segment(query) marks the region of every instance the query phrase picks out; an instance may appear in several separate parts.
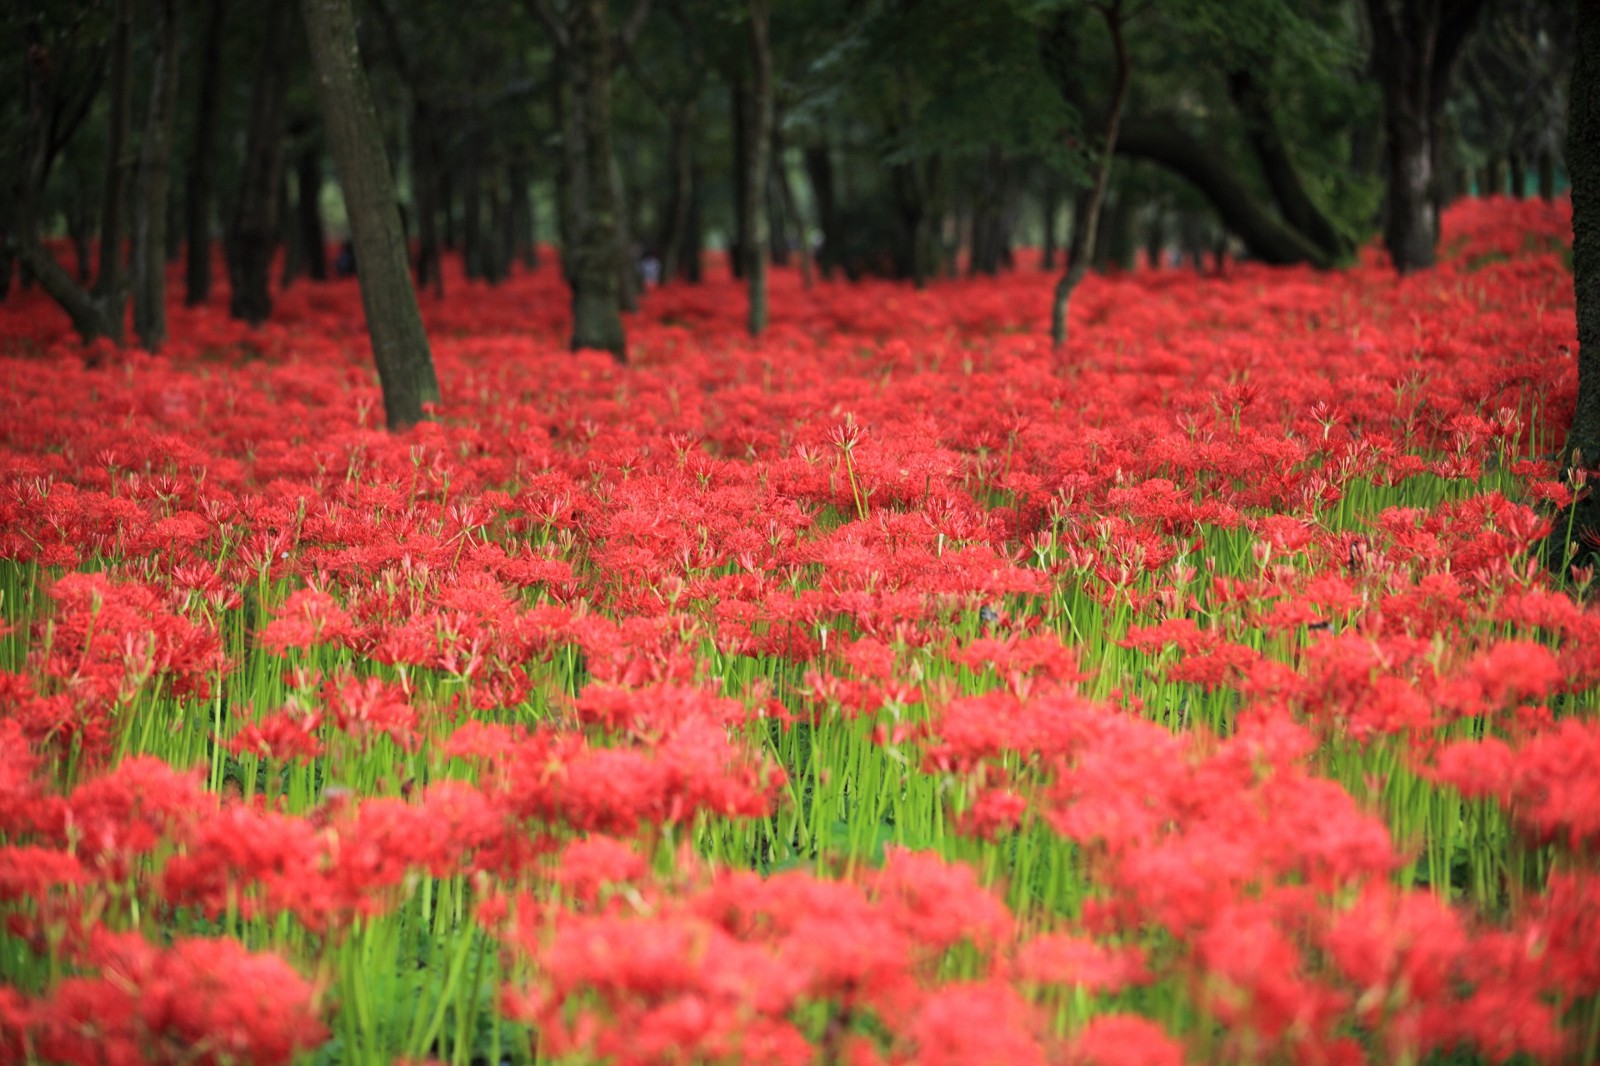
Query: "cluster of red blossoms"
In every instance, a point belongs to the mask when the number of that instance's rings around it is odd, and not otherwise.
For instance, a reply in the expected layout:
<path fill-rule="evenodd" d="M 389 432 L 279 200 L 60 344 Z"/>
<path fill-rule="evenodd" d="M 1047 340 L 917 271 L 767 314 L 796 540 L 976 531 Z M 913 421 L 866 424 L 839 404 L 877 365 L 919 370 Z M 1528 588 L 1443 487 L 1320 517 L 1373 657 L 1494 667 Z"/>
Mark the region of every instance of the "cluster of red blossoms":
<path fill-rule="evenodd" d="M 1552 461 L 1577 393 L 1571 281 L 1561 257 L 1569 207 L 1493 200 L 1453 208 L 1438 270 L 1397 280 L 1374 256 L 1340 274 L 1230 264 L 1218 275 L 1149 269 L 1089 280 L 1073 303 L 1072 345 L 1053 352 L 1041 334 L 1051 285 L 1040 271 L 908 289 L 774 277 L 772 328 L 752 343 L 731 278 L 652 291 L 630 325 L 631 363 L 562 351 L 566 299 L 554 268 L 422 296 L 446 403 L 404 436 L 385 434 L 354 280 L 290 288 L 271 324 L 248 330 L 212 306 L 170 309 L 173 339 L 159 357 L 78 344 L 39 292 L 0 302 L 0 612 L 0 1062 L 283 1064 L 336 1040 L 339 1061 L 466 1060 L 496 1052 L 516 1062 L 950 1064 L 1409 1063 L 1442 1053 L 1568 1063 L 1600 1054 L 1600 616 L 1586 604 L 1592 573 L 1548 574 L 1536 551 L 1572 490 Z"/>

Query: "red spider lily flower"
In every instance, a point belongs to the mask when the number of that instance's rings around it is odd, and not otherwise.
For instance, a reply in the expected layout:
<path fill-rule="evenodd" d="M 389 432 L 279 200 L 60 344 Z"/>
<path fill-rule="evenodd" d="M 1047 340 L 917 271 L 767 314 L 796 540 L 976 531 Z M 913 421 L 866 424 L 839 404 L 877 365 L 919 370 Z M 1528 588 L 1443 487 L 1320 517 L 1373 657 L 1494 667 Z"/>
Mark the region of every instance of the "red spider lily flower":
<path fill-rule="evenodd" d="M 1129 986 L 1147 982 L 1150 978 L 1144 967 L 1143 954 L 1138 948 L 1116 949 L 1108 948 L 1089 939 L 1066 933 L 1040 935 L 1023 944 L 1017 955 L 1015 973 L 1021 980 L 1044 984 L 1069 984 L 1094 993 L 1115 993 Z"/>
<path fill-rule="evenodd" d="M 1454 743 L 1439 751 L 1432 774 L 1435 780 L 1452 785 L 1468 797 L 1491 796 L 1509 811 L 1517 825 L 1541 844 L 1554 842 L 1578 852 L 1600 845 L 1600 724 L 1569 719 L 1559 722 L 1552 731 L 1530 738 L 1515 749 L 1495 738 Z"/>
<path fill-rule="evenodd" d="M 249 753 L 271 760 L 310 762 L 322 754 L 323 746 L 316 734 L 322 723 L 322 715 L 315 710 L 305 711 L 292 705 L 264 716 L 259 723 L 252 723 L 242 728 L 226 745 L 234 755 Z"/>
<path fill-rule="evenodd" d="M 1183 1046 L 1157 1024 L 1141 1017 L 1129 1015 L 1101 1015 L 1091 1019 L 1070 1042 L 1064 1061 L 1072 1066 L 1180 1066 L 1185 1060 Z"/>
<path fill-rule="evenodd" d="M 930 1066 L 1044 1066 L 1050 1059 L 1039 1034 L 1039 1024 L 1033 1009 L 1009 986 L 991 982 L 949 985 L 931 993 L 907 1028 L 907 1036 L 916 1048 L 915 1061 Z"/>

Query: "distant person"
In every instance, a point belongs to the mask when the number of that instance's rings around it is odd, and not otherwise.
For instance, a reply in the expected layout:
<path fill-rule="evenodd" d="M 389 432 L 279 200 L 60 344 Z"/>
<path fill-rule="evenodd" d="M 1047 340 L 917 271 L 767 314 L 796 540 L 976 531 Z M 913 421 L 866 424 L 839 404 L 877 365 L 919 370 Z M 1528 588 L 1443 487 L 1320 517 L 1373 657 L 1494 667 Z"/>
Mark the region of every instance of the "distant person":
<path fill-rule="evenodd" d="M 352 240 L 346 239 L 341 245 L 334 264 L 336 275 L 341 278 L 346 278 L 354 276 L 357 270 L 355 252 Z"/>
<path fill-rule="evenodd" d="M 638 271 L 643 287 L 647 289 L 658 286 L 662 279 L 662 260 L 651 250 L 646 250 L 638 261 Z"/>

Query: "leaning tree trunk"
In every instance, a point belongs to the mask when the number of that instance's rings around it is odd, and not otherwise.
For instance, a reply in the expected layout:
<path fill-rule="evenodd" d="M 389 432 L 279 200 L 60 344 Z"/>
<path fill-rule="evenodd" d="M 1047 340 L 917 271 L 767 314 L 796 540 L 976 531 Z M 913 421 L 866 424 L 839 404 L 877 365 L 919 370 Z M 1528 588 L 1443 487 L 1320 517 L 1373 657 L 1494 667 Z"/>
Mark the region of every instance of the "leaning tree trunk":
<path fill-rule="evenodd" d="M 224 0 L 207 0 L 201 50 L 193 146 L 187 178 L 185 217 L 187 238 L 186 288 L 185 303 L 190 306 L 204 303 L 209 298 L 212 279 L 211 248 L 211 218 L 216 172 L 217 140 L 220 90 Z"/>
<path fill-rule="evenodd" d="M 1284 142 L 1273 112 L 1270 94 L 1249 69 L 1242 68 L 1229 74 L 1230 94 L 1244 119 L 1247 137 L 1273 199 L 1285 221 L 1313 242 L 1331 260 L 1344 260 L 1354 252 L 1354 242 L 1339 230 L 1309 196 Z"/>
<path fill-rule="evenodd" d="M 301 0 L 327 139 L 339 174 L 354 244 L 364 311 L 382 389 L 388 428 L 402 431 L 425 417 L 425 405 L 438 403 L 440 395 L 428 343 L 410 278 L 397 198 L 373 98 L 361 62 L 350 0 Z"/>
<path fill-rule="evenodd" d="M 230 315 L 255 325 L 270 317 L 272 306 L 270 279 L 271 262 L 278 241 L 284 153 L 289 6 L 277 3 L 266 7 L 259 69 L 254 92 L 239 191 L 226 239 L 226 255 L 231 288 Z"/>
<path fill-rule="evenodd" d="M 165 265 L 169 200 L 170 164 L 180 64 L 181 28 L 177 0 L 156 0 L 158 49 L 153 64 L 147 119 L 141 147 L 138 176 L 139 206 L 135 226 L 134 253 L 134 326 L 142 347 L 154 353 L 166 340 Z"/>
<path fill-rule="evenodd" d="M 613 66 L 607 0 L 581 0 L 573 26 L 572 61 L 581 76 L 570 89 L 573 95 L 581 97 L 580 127 L 577 131 L 586 197 L 583 213 L 576 221 L 576 236 L 571 256 L 573 320 L 572 350 L 593 349 L 608 351 L 620 362 L 626 357 L 626 337 L 621 317 L 620 266 L 618 260 L 616 184 L 610 179 L 614 173 L 612 135 L 611 81 Z"/>
<path fill-rule="evenodd" d="M 774 115 L 773 64 L 769 33 L 769 12 L 767 0 L 748 0 L 752 75 L 749 96 L 749 124 L 744 165 L 744 214 L 746 230 L 746 267 L 748 274 L 748 308 L 747 327 L 751 336 L 758 336 L 765 330 L 768 319 L 768 213 L 764 208 Z"/>
<path fill-rule="evenodd" d="M 1095 246 L 1101 209 L 1105 199 L 1120 128 L 1122 113 L 1128 96 L 1131 74 L 1129 55 L 1124 38 L 1120 0 L 1111 0 L 1110 4 L 1100 9 L 1110 33 L 1116 58 L 1115 84 L 1103 142 L 1094 173 L 1094 180 L 1080 216 L 1076 221 L 1066 269 L 1056 286 L 1052 303 L 1051 333 L 1052 343 L 1058 350 L 1064 345 L 1068 336 L 1067 311 L 1070 298 L 1087 273 Z"/>

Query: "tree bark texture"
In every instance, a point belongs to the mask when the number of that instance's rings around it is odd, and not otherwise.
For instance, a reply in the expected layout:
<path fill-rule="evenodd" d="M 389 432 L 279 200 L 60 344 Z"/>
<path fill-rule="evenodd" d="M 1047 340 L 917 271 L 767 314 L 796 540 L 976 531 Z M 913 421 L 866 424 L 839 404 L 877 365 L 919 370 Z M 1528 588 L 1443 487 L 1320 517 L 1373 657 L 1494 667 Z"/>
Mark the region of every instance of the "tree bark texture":
<path fill-rule="evenodd" d="M 206 0 L 197 90 L 193 145 L 188 169 L 185 205 L 185 228 L 187 235 L 186 287 L 185 302 L 190 306 L 202 304 L 209 298 L 212 280 L 212 212 L 215 183 L 224 13 L 224 0 Z"/>
<path fill-rule="evenodd" d="M 617 204 L 613 157 L 611 91 L 613 59 L 606 0 L 579 0 L 572 26 L 572 64 L 578 76 L 571 90 L 582 102 L 578 144 L 586 196 L 571 253 L 573 320 L 572 349 L 608 350 L 619 362 L 626 358 L 626 338 L 621 316 L 620 270 L 617 230 Z"/>
<path fill-rule="evenodd" d="M 270 269 L 279 236 L 279 214 L 283 176 L 290 8 L 280 3 L 265 7 L 260 59 L 254 91 L 238 193 L 226 237 L 226 254 L 230 283 L 230 313 L 232 317 L 257 325 L 270 317 L 272 306 Z"/>
<path fill-rule="evenodd" d="M 407 262 L 407 255 L 393 180 L 372 95 L 361 62 L 350 0 L 301 0 L 327 139 L 336 165 L 350 221 L 364 311 L 382 389 L 387 425 L 393 431 L 403 430 L 424 418 L 424 405 L 438 402 L 440 393 Z"/>
<path fill-rule="evenodd" d="M 744 214 L 747 240 L 748 302 L 747 328 L 751 336 L 760 336 L 768 322 L 768 214 L 764 206 L 768 183 L 768 173 L 774 116 L 773 62 L 769 36 L 770 14 L 767 0 L 748 0 L 748 5 L 752 74 L 749 97 L 750 119 L 744 164 Z"/>
<path fill-rule="evenodd" d="M 110 83 L 110 123 L 107 140 L 107 170 L 103 193 L 100 260 L 93 296 L 103 304 L 107 335 L 120 344 L 123 338 L 126 289 L 123 266 L 124 220 L 128 187 L 134 163 L 130 138 L 132 119 L 132 0 L 118 0 L 112 48 Z M 39 279 L 49 287 L 44 276 Z M 25 259 L 32 270 L 35 265 Z"/>
<path fill-rule="evenodd" d="M 153 61 L 147 116 L 140 152 L 138 175 L 139 206 L 135 222 L 133 265 L 134 285 L 133 302 L 135 332 L 146 351 L 157 351 L 166 340 L 165 273 L 171 161 L 180 66 L 181 24 L 177 0 L 153 0 L 157 16 L 157 51 Z"/>
<path fill-rule="evenodd" d="M 1433 143 L 1437 133 L 1453 64 L 1484 0 L 1366 0 L 1373 45 L 1373 66 L 1382 90 L 1386 151 L 1385 174 L 1387 192 L 1384 244 L 1397 271 L 1403 274 L 1433 266 L 1436 257 L 1437 221 L 1433 211 L 1434 160 Z"/>
<path fill-rule="evenodd" d="M 1563 452 L 1566 462 L 1592 472 L 1600 469 L 1600 6 L 1585 2 L 1578 4 L 1577 37 L 1569 93 L 1567 164 L 1571 182 L 1573 233 L 1573 273 L 1579 344 L 1578 362 L 1579 384 L 1575 415 Z"/>

